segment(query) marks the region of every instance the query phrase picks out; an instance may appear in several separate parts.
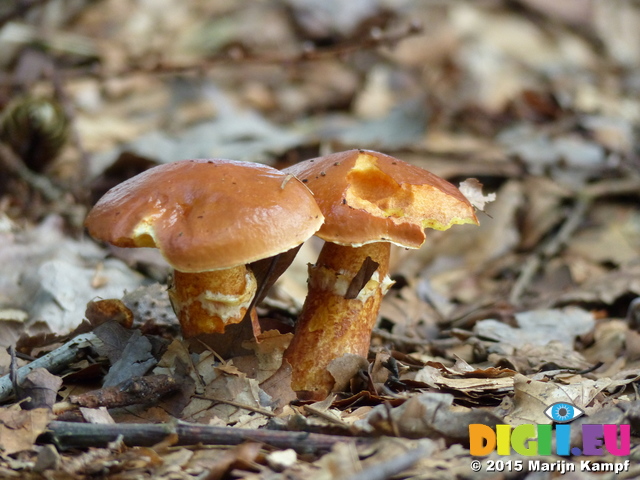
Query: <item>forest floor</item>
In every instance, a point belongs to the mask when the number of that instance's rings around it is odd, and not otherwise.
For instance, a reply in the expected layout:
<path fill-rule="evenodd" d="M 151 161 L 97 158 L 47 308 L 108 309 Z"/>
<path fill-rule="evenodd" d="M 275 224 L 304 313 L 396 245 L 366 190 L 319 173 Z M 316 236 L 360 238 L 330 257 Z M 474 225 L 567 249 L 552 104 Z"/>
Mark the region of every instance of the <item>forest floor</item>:
<path fill-rule="evenodd" d="M 41 479 L 317 479 L 616 478 L 640 478 L 640 144 L 640 3 L 622 0 L 481 0 L 235 1 L 26 0 L 0 3 L 0 376 L 0 478 Z M 223 158 L 260 162 L 280 169 L 306 159 L 353 148 L 375 149 L 426 169 L 454 183 L 476 177 L 496 199 L 477 215 L 481 223 L 428 232 L 425 244 L 415 251 L 392 247 L 391 274 L 396 283 L 384 298 L 368 356 L 337 365 L 332 374 L 343 387 L 319 403 L 297 401 L 281 361 L 306 294 L 307 266 L 315 261 L 322 242 L 311 238 L 257 309 L 264 332 L 259 342 L 223 336 L 184 341 L 166 293 L 170 269 L 156 249 L 118 249 L 92 240 L 82 226 L 87 212 L 108 189 L 155 165 L 191 158 Z M 553 422 L 549 406 L 559 403 L 576 408 L 574 422 Z M 496 449 L 483 446 L 470 424 L 500 431 Z M 499 425 L 521 426 L 511 441 Z M 27 376 L 20 368 L 35 362 L 42 367 Z"/>

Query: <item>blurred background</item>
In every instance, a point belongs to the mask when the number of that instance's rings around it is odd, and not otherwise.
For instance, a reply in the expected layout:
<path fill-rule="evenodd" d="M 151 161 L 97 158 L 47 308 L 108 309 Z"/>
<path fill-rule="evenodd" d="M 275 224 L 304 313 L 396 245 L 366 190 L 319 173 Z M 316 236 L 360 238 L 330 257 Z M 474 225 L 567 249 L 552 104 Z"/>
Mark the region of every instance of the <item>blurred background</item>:
<path fill-rule="evenodd" d="M 430 340 L 446 329 L 469 328 L 482 318 L 508 319 L 518 310 L 579 304 L 600 311 L 603 318 L 635 316 L 629 305 L 640 293 L 640 190 L 637 133 L 640 109 L 640 2 L 629 0 L 351 0 L 268 0 L 249 2 L 222 0 L 5 0 L 0 7 L 0 340 L 6 346 L 25 333 L 68 333 L 82 320 L 87 301 L 95 297 L 110 298 L 165 279 L 169 271 L 156 252 L 107 249 L 86 238 L 81 225 L 88 209 L 109 188 L 154 165 L 187 158 L 218 157 L 261 162 L 280 168 L 323 154 L 355 147 L 379 150 L 432 171 L 455 183 L 473 176 L 498 197 L 480 216 L 481 227 L 464 226 L 430 234 L 420 251 L 394 251 L 394 290 L 386 297 L 377 334 Z M 314 240 L 304 250 L 267 301 L 267 307 L 295 313 L 305 297 L 306 264 L 314 261 L 318 245 Z"/>

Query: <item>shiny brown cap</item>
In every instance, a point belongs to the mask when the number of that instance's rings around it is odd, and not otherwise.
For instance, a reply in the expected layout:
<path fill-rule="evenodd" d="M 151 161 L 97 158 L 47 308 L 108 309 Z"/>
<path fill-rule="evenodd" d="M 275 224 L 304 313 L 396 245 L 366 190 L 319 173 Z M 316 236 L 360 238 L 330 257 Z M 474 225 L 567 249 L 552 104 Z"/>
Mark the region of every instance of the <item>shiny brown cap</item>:
<path fill-rule="evenodd" d="M 457 187 L 443 179 L 423 169 L 382 153 L 364 150 L 349 150 L 301 162 L 284 170 L 300 179 L 314 193 L 316 201 L 325 217 L 325 222 L 316 235 L 327 241 L 342 245 L 359 246 L 369 243 L 385 241 L 409 248 L 418 248 L 425 240 L 424 228 L 444 230 L 456 224 L 478 224 L 473 207 Z"/>
<path fill-rule="evenodd" d="M 228 268 L 252 262 L 284 252 L 302 243 L 316 232 L 323 222 L 323 217 L 310 191 L 296 179 L 271 167 L 254 163 L 214 159 L 210 160 L 185 160 L 154 167 L 126 181 L 107 192 L 97 203 L 86 218 L 85 225 L 92 236 L 120 247 L 158 247 L 173 269 L 185 272 L 198 272 Z"/>

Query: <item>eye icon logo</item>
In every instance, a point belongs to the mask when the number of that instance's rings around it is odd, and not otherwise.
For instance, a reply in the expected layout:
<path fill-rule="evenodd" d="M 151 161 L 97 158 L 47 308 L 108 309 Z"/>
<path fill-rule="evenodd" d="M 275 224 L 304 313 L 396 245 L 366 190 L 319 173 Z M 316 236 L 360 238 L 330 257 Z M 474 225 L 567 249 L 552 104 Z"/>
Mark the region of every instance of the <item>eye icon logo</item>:
<path fill-rule="evenodd" d="M 550 406 L 544 411 L 545 415 L 555 422 L 560 423 L 566 423 L 570 422 L 583 415 L 585 413 L 581 409 L 575 406 L 565 402 L 559 402 Z"/>

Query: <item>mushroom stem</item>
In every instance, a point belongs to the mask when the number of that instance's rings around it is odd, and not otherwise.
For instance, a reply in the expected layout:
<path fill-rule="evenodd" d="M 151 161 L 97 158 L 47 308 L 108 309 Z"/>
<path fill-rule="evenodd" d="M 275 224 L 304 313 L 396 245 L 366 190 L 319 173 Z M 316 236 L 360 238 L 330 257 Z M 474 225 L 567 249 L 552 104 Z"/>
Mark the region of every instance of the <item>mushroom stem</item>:
<path fill-rule="evenodd" d="M 181 325 L 183 334 L 187 338 L 203 333 L 222 333 L 227 325 L 241 322 L 256 291 L 256 281 L 252 272 L 244 264 L 233 268 L 196 273 L 188 273 L 174 270 L 173 284 L 169 291 L 170 300 Z"/>
<path fill-rule="evenodd" d="M 392 284 L 388 276 L 390 244 L 386 242 L 371 243 L 360 247 L 342 246 L 326 242 L 315 265 L 309 267 L 309 292 L 297 323 L 293 339 L 285 353 L 285 358 L 292 366 L 292 389 L 297 392 L 300 398 L 317 400 L 324 399 L 334 386 L 334 379 L 327 369 L 331 361 L 348 353 L 367 357 L 370 343 L 371 333 L 376 321 L 382 297 Z M 367 265 L 372 265 L 373 273 L 364 274 Z M 370 261 L 377 262 L 377 267 Z"/>

